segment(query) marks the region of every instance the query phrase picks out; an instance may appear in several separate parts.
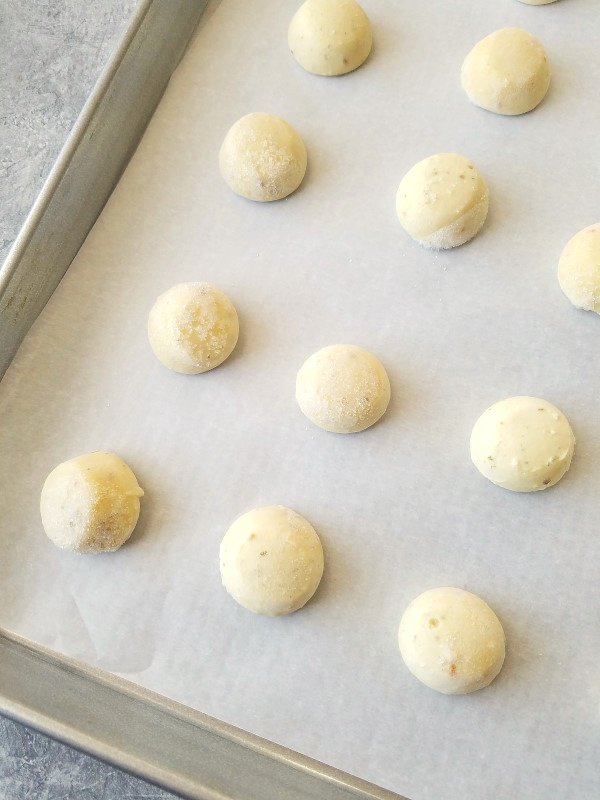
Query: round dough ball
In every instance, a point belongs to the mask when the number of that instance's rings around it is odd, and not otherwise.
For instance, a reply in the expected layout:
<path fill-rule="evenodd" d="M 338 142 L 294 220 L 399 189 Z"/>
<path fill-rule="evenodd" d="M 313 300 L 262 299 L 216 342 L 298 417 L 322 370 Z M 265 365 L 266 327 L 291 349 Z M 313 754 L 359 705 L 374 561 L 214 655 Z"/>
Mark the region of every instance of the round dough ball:
<path fill-rule="evenodd" d="M 519 492 L 529 492 L 543 490 L 557 483 L 569 469 L 574 451 L 575 439 L 568 420 L 558 408 L 544 400 L 535 397 L 517 396 L 496 403 L 486 410 L 476 422 L 470 438 L 471 458 L 478 470 L 492 482 L 504 488 Z"/>
<path fill-rule="evenodd" d="M 352 433 L 361 431 L 371 426 L 381 418 L 387 409 L 390 398 L 390 383 L 384 367 L 376 357 L 366 350 L 358 346 L 339 344 L 323 348 L 308 358 L 298 372 L 296 384 L 296 398 L 302 411 L 311 422 L 328 431 L 339 433 Z"/>
<path fill-rule="evenodd" d="M 221 174 L 231 189 L 237 194 L 249 199 L 262 202 L 279 200 L 291 194 L 300 186 L 307 168 L 307 152 L 301 137 L 286 121 L 274 115 L 259 112 L 246 115 L 236 122 L 229 130 L 220 149 L 219 160 Z"/>
<path fill-rule="evenodd" d="M 162 364 L 174 371 L 186 374 L 199 374 L 217 367 L 227 359 L 234 349 L 239 336 L 239 324 L 236 310 L 229 298 L 219 288 L 207 283 L 193 282 L 178 284 L 159 296 L 150 312 L 148 322 L 148 338 L 153 351 Z"/>
<path fill-rule="evenodd" d="M 222 582 L 228 593 L 242 606 L 255 613 L 270 616 L 286 615 L 303 607 L 314 594 L 320 582 L 324 567 L 323 549 L 318 535 L 308 521 L 294 511 L 283 506 L 257 508 L 237 518 L 223 537 L 220 548 L 220 566 Z"/>
<path fill-rule="evenodd" d="M 93 452 L 72 459 L 58 465 L 47 477 L 41 492 L 40 509 L 43 527 L 48 537 L 60 548 L 80 553 L 95 553 L 117 550 L 131 535 L 138 520 L 140 509 L 140 498 L 144 493 L 140 487 L 134 474 L 127 464 L 115 454 L 104 452 Z"/>
<path fill-rule="evenodd" d="M 401 181 L 396 198 L 396 208 L 399 220 L 406 231 L 418 242 L 425 247 L 435 249 L 449 249 L 463 244 L 473 238 L 483 226 L 489 209 L 489 198 L 487 186 L 481 174 L 471 161 L 460 155 L 452 153 L 440 153 L 424 159 L 411 168 Z"/>
<path fill-rule="evenodd" d="M 324 76 L 338 76 L 357 69 L 367 58 L 372 48 L 372 34 L 370 22 L 365 12 L 355 0 L 306 0 L 293 17 L 288 30 L 288 45 L 297 62 L 309 72 Z"/>
<path fill-rule="evenodd" d="M 505 658 L 505 636 L 500 622 L 490 607 L 479 597 L 460 588 L 443 587 L 426 591 L 411 602 L 401 618 L 398 637 L 401 655 L 407 667 L 416 678 L 429 687 L 444 694 L 465 694 L 487 687 L 500 672 Z"/>
<path fill-rule="evenodd" d="M 564 249 L 560 258 L 558 270 L 558 279 L 562 290 L 572 303 L 578 308 L 593 311 L 600 314 L 600 223 L 588 227 L 576 234 L 568 243 Z"/>
<path fill-rule="evenodd" d="M 536 5 L 549 4 L 554 2 L 557 0 L 518 0 L 521 2 L 525 4 Z"/>
<path fill-rule="evenodd" d="M 476 44 L 464 61 L 461 75 L 462 85 L 469 98 L 475 105 L 492 112 L 505 115 L 518 115 L 531 111 L 542 101 L 548 90 L 551 77 L 550 65 L 545 51 L 538 39 L 527 31 L 517 28 L 504 28 L 491 34 Z"/>

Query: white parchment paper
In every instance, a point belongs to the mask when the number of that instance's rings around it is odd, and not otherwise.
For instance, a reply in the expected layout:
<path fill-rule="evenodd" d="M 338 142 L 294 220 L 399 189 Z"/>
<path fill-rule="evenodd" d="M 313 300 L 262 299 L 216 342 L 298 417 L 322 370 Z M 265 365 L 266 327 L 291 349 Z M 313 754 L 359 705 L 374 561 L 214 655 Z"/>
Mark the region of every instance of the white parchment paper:
<path fill-rule="evenodd" d="M 298 0 L 224 0 L 201 26 L 123 178 L 67 275 L 31 331 L 0 386 L 0 625 L 417 800 L 574 798 L 592 800 L 599 796 L 600 686 L 598 487 L 600 483 L 600 318 L 571 308 L 554 276 L 560 251 L 575 231 L 600 220 L 600 9 L 596 0 L 564 0 L 537 8 L 509 0 L 364 1 L 373 24 L 375 49 L 366 66 L 345 78 L 325 79 L 304 73 L 287 52 L 286 29 Z M 323 538 L 327 564 L 321 588 L 305 610 L 282 620 L 256 617 L 236 605 L 220 586 L 217 549 L 224 532 L 237 515 L 262 504 L 287 504 L 309 518 Z M 509 645 L 505 667 L 493 686 L 469 697 L 445 697 L 425 688 L 408 673 L 398 654 L 396 630 L 404 606 L 422 590 L 441 585 L 464 586 L 485 598 L 502 619 Z M 86 557 L 59 552 L 43 535 L 38 512 L 39 491 L 47 473 L 64 459 L 95 449 L 115 450 L 132 466 L 146 492 L 140 523 L 130 542 L 118 554 Z M 469 461 L 468 438 L 475 419 L 492 402 L 516 394 L 534 394 L 557 404 L 571 420 L 578 442 L 572 469 L 558 486 L 533 496 L 508 493 L 483 480 Z M 490 183 L 491 213 L 482 234 L 466 246 L 439 255 L 423 250 L 406 236 L 395 217 L 395 191 L 402 176 L 417 160 L 439 151 L 457 151 L 473 159 Z M 229 294 L 239 310 L 242 334 L 233 358 L 213 372 L 191 378 L 170 373 L 153 357 L 146 339 L 146 316 L 157 294 L 185 279 L 213 281 Z M 310 425 L 295 405 L 296 370 L 315 349 L 335 342 L 357 343 L 373 351 L 389 370 L 394 399 L 382 423 L 357 436 L 330 435 Z M 460 87 L 459 70 L 466 52 L 487 33 L 509 24 L 528 28 L 545 42 L 555 72 L 549 96 L 534 113 L 516 118 L 496 117 L 469 104 Z M 233 121 L 255 109 L 278 113 L 298 128 L 309 150 L 309 173 L 300 191 L 281 203 L 255 204 L 232 194 L 219 176 L 216 152 Z"/>

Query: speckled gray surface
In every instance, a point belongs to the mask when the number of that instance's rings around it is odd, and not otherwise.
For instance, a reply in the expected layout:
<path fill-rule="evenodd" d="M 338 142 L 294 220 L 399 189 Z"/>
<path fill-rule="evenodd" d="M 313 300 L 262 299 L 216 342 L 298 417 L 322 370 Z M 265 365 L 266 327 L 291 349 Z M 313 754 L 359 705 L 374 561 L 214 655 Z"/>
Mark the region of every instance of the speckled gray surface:
<path fill-rule="evenodd" d="M 98 76 L 124 30 L 136 4 L 135 0 L 0 0 L 0 167 L 2 178 L 0 185 L 0 262 L 4 260 L 12 243 Z M 0 716 L 0 799 L 5 800 L 139 800 L 149 798 L 165 800 L 173 796 Z"/>
<path fill-rule="evenodd" d="M 99 74 L 123 32 L 136 4 L 135 0 L 24 0 L 0 0 L 0 168 L 2 172 L 0 195 L 2 210 L 0 217 L 0 263 L 4 259 Z"/>
<path fill-rule="evenodd" d="M 0 799 L 5 800 L 124 800 L 168 800 L 174 796 L 105 764 L 62 745 L 11 721 L 0 717 Z"/>

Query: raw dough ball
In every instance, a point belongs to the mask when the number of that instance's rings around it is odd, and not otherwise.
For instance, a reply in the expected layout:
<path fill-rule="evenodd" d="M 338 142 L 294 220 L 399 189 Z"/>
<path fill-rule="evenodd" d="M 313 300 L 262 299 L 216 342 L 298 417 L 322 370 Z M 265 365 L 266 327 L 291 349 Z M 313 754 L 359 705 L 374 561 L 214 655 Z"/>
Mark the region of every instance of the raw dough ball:
<path fill-rule="evenodd" d="M 116 550 L 129 538 L 137 523 L 140 510 L 140 498 L 144 493 L 138 484 L 134 474 L 124 461 L 112 453 L 94 452 L 71 459 L 58 465 L 47 477 L 41 492 L 40 509 L 43 526 L 47 535 L 58 547 L 80 553 L 93 553 Z"/>
<path fill-rule="evenodd" d="M 307 520 L 292 510 L 283 506 L 256 508 L 236 519 L 224 536 L 220 548 L 220 565 L 222 581 L 229 594 L 240 604 L 254 613 L 272 616 L 288 614 L 302 608 L 314 594 L 320 582 L 324 567 L 323 549 L 317 533 Z"/>
<path fill-rule="evenodd" d="M 288 42 L 290 50 L 300 65 L 309 72 L 325 76 L 337 76 L 356 70 L 367 58 L 372 48 L 372 32 L 368 17 L 355 0 L 306 0 L 293 17 L 288 30 Z"/>
<path fill-rule="evenodd" d="M 150 312 L 148 322 L 148 335 L 151 347 L 158 359 L 168 368 L 183 374 L 199 374 L 217 367 L 227 359 L 234 349 L 238 339 L 239 327 L 236 309 L 226 295 L 216 287 L 207 283 L 196 282 L 178 284 L 159 296 Z"/>
<path fill-rule="evenodd" d="M 555 0 L 518 0 L 521 2 L 527 4 L 534 5 L 538 5 L 547 4 L 557 1 Z"/>
<path fill-rule="evenodd" d="M 565 294 L 576 307 L 600 313 L 600 223 L 588 227 L 576 234 L 567 244 L 560 258 L 558 270 L 558 277 L 561 288 Z"/>
<path fill-rule="evenodd" d="M 473 238 L 483 226 L 488 213 L 489 203 L 488 189 L 482 176 L 472 162 L 462 156 L 451 153 L 440 153 L 424 159 L 411 168 L 401 181 L 396 198 L 396 207 L 399 220 L 406 231 L 424 247 L 436 249 L 449 249 L 463 244 Z"/>
<path fill-rule="evenodd" d="M 328 431 L 339 433 L 350 433 L 362 431 L 377 422 L 386 411 L 390 398 L 390 383 L 386 372 L 380 361 L 368 351 L 358 346 L 338 344 L 323 348 L 308 358 L 298 372 L 296 384 L 296 398 L 303 413 L 315 424 Z"/>
<path fill-rule="evenodd" d="M 505 28 L 488 35 L 476 45 L 467 56 L 462 67 L 462 85 L 472 103 L 487 110 L 504 115 L 518 115 L 531 111 L 540 103 L 548 91 L 551 75 L 549 61 L 543 46 L 535 36 L 520 28 Z"/>
<path fill-rule="evenodd" d="M 487 687 L 501 671 L 505 655 L 505 636 L 500 622 L 490 607 L 478 596 L 459 588 L 442 587 L 426 591 L 410 603 L 402 617 L 399 628 L 399 647 L 404 662 L 413 675 L 428 687 L 445 694 L 465 694 Z"/>
<path fill-rule="evenodd" d="M 492 482 L 504 488 L 519 492 L 531 492 L 545 489 L 557 483 L 569 469 L 574 451 L 575 439 L 569 422 L 559 409 L 546 401 L 535 397 L 517 396 L 500 401 L 488 408 L 475 423 L 470 440 L 471 457 L 478 470 Z"/>
<path fill-rule="evenodd" d="M 229 130 L 220 149 L 219 160 L 222 176 L 234 192 L 248 199 L 264 202 L 282 199 L 295 191 L 303 180 L 307 165 L 307 153 L 304 143 L 296 131 L 286 122 L 277 116 L 265 113 L 251 113 L 238 120 Z"/>

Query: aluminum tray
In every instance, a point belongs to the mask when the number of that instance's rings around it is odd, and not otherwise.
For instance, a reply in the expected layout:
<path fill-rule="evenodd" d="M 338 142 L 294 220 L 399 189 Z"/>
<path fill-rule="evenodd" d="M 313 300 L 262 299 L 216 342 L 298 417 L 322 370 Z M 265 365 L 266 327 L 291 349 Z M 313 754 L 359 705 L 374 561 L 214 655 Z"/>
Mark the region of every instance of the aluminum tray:
<path fill-rule="evenodd" d="M 185 797 L 207 800 L 303 800 L 398 799 L 397 795 L 171 701 L 100 670 L 87 667 L 6 631 L 0 631 L 0 712 Z M 121 42 L 87 102 L 17 238 L 0 273 L 0 378 L 4 373 L 27 332 L 57 286 L 98 217 L 136 147 L 202 13 L 210 5 L 208 0 L 142 0 Z"/>
<path fill-rule="evenodd" d="M 397 795 L 169 700 L 102 671 L 84 666 L 16 636 L 3 632 L 0 636 L 0 712 L 167 789 L 196 800 L 325 800 L 400 800 Z"/>
<path fill-rule="evenodd" d="M 140 24 L 136 76 L 126 76 L 121 117 L 100 118 L 57 176 L 68 212 L 22 238 L 21 288 L 8 293 L 6 356 L 67 265 L 63 279 L 24 340 L 0 385 L 0 537 L 1 626 L 92 667 L 105 669 L 174 701 L 412 798 L 598 798 L 597 482 L 600 461 L 596 316 L 574 311 L 556 281 L 556 264 L 563 244 L 579 229 L 597 220 L 599 106 L 591 103 L 600 50 L 595 0 L 568 0 L 537 7 L 510 0 L 456 0 L 451 5 L 381 1 L 369 7 L 376 46 L 365 67 L 335 82 L 309 75 L 289 57 L 284 34 L 298 0 L 225 0 L 209 4 L 124 174 L 72 262 L 68 264 L 127 158 L 122 134 L 142 111 L 143 81 L 166 56 L 178 16 L 193 7 L 169 2 L 147 5 L 164 12 L 162 31 L 147 52 L 149 11 Z M 234 514 L 260 505 L 283 503 L 305 514 L 319 531 L 327 555 L 326 576 L 313 602 L 300 615 L 274 620 L 247 614 L 222 591 L 217 566 L 218 545 Z M 412 597 L 434 585 L 465 586 L 491 603 L 507 633 L 507 656 L 501 675 L 486 691 L 459 698 L 432 693 L 405 670 L 396 648 L 399 614 Z M 79 560 L 39 535 L 38 489 L 55 463 L 98 447 L 117 450 L 135 469 L 147 494 L 139 526 L 130 544 L 111 556 Z M 477 474 L 467 453 L 472 424 L 487 405 L 516 393 L 546 397 L 571 419 L 578 448 L 570 471 L 556 488 L 534 496 L 502 492 Z M 398 228 L 393 197 L 401 177 L 418 159 L 442 150 L 465 153 L 480 167 L 490 187 L 491 212 L 483 230 L 469 245 L 435 254 L 421 248 Z M 190 278 L 217 282 L 232 297 L 243 321 L 241 341 L 227 366 L 198 381 L 164 372 L 147 346 L 146 314 L 160 291 Z M 365 345 L 383 359 L 394 395 L 385 419 L 356 438 L 326 434 L 311 427 L 298 411 L 292 389 L 298 365 L 314 350 L 337 340 Z M 241 115 L 257 108 L 274 112 L 293 123 L 308 146 L 310 168 L 300 190 L 278 205 L 249 203 L 226 189 L 215 158 L 224 132 Z M 468 103 L 457 79 L 464 54 L 490 30 L 508 25 L 527 27 L 545 43 L 555 73 L 548 97 L 532 115 L 493 116 Z M 93 203 L 75 186 L 76 163 L 92 192 L 104 187 Z M 154 762 L 158 756 L 142 737 L 147 756 L 133 763 Z M 260 792 L 283 796 L 269 776 Z M 6 274 L 17 288 L 20 266 Z"/>

